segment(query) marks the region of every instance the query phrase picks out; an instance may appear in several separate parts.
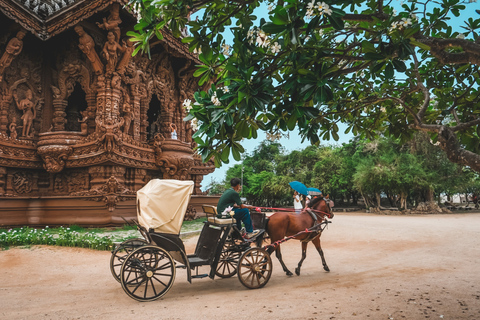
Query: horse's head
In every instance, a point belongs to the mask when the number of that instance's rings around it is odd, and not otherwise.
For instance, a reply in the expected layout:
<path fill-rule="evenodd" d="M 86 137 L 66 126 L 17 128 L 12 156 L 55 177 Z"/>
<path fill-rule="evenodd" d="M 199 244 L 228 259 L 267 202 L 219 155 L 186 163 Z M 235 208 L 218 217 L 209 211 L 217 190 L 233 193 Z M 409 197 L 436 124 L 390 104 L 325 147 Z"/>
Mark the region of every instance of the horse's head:
<path fill-rule="evenodd" d="M 317 213 L 323 216 L 325 216 L 331 219 L 334 215 L 329 205 L 328 206 L 328 201 L 322 197 L 317 197 L 313 199 L 312 199 L 309 206 Z"/>

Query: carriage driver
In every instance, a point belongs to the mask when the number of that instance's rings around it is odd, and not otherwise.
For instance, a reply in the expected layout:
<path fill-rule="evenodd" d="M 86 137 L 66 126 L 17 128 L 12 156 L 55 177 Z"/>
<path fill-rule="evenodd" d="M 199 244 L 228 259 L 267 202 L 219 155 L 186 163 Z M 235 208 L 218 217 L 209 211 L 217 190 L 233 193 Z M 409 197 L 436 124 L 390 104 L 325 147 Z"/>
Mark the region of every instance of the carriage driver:
<path fill-rule="evenodd" d="M 237 226 L 240 231 L 241 228 L 241 222 L 243 221 L 247 233 L 245 238 L 251 238 L 258 234 L 261 230 L 253 230 L 253 226 L 249 211 L 253 206 L 242 204 L 239 193 L 242 187 L 240 178 L 234 178 L 230 180 L 231 188 L 225 191 L 220 198 L 217 205 L 218 218 L 225 218 L 225 216 L 229 216 L 229 210 L 234 212 L 233 218 L 235 218 Z"/>

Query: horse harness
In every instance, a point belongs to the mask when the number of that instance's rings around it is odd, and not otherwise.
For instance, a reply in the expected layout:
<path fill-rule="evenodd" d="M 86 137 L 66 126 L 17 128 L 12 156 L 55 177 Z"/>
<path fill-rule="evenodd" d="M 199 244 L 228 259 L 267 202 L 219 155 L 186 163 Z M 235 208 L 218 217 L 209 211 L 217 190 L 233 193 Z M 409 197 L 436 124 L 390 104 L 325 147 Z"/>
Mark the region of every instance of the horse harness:
<path fill-rule="evenodd" d="M 320 236 L 322 232 L 327 226 L 330 221 L 325 220 L 324 217 L 325 212 L 308 208 L 306 208 L 306 210 L 313 220 L 313 225 L 308 230 L 307 228 L 309 234 L 308 235 L 305 239 L 299 241 L 304 242 L 309 242 Z M 318 219 L 320 215 L 321 220 L 319 223 Z M 316 212 L 318 212 L 318 216 L 317 214 Z"/>

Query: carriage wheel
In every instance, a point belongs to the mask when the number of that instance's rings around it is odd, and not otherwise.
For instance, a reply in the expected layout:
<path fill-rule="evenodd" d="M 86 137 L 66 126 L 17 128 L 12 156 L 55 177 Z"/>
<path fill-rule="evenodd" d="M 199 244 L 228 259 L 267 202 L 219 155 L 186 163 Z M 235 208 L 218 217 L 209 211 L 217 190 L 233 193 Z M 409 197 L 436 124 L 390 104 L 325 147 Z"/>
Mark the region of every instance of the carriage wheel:
<path fill-rule="evenodd" d="M 120 270 L 124 261 L 129 254 L 138 248 L 143 246 L 148 245 L 148 242 L 143 239 L 138 238 L 136 239 L 129 239 L 121 243 L 112 253 L 110 261 L 110 269 L 113 276 L 120 283 Z"/>
<path fill-rule="evenodd" d="M 167 293 L 172 286 L 175 278 L 176 270 L 174 260 L 167 251 L 162 248 L 155 246 L 144 246 L 130 253 L 123 264 L 120 273 L 120 281 L 125 292 L 132 298 L 140 302 L 151 301 L 158 299 Z"/>
<path fill-rule="evenodd" d="M 224 247 L 223 247 L 215 273 L 218 276 L 222 278 L 228 278 L 234 276 L 237 272 L 237 266 L 241 253 L 234 249 L 238 245 L 234 242 L 236 241 L 230 237 L 225 243 Z"/>
<path fill-rule="evenodd" d="M 251 248 L 244 252 L 239 261 L 237 271 L 238 269 L 238 277 L 241 283 L 246 287 L 252 289 L 256 289 L 261 288 L 266 285 L 270 278 L 273 270 L 272 261 L 270 255 L 264 250 L 260 248 Z"/>

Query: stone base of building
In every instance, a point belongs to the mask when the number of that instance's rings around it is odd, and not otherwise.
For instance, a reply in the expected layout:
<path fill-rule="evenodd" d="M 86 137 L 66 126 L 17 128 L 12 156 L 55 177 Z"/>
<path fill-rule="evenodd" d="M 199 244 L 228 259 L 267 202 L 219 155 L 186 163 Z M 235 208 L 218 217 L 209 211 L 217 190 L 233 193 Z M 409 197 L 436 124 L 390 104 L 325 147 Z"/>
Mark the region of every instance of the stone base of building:
<path fill-rule="evenodd" d="M 118 202 L 114 210 L 110 211 L 103 200 L 92 197 L 57 197 L 19 198 L 0 199 L 0 228 L 27 226 L 33 227 L 78 225 L 84 227 L 97 227 L 120 226 L 125 224 L 124 219 L 128 221 L 136 218 L 136 213 L 135 196 L 130 196 L 130 199 Z M 192 215 L 199 217 L 203 215 L 202 205 L 216 205 L 219 198 L 218 196 L 202 196 L 192 195 L 187 211 Z"/>

